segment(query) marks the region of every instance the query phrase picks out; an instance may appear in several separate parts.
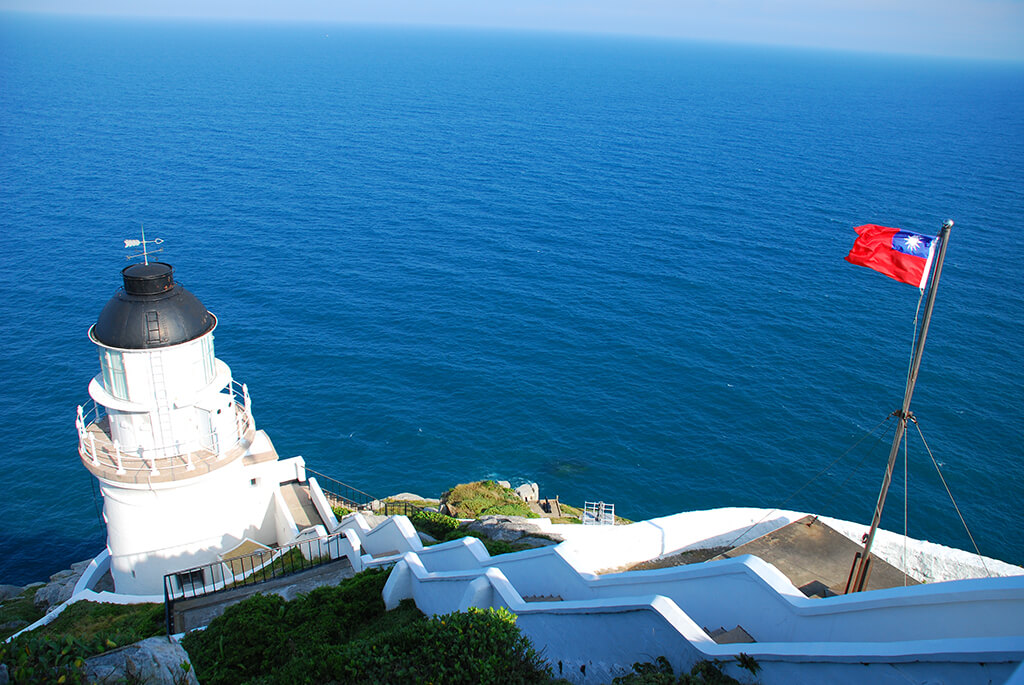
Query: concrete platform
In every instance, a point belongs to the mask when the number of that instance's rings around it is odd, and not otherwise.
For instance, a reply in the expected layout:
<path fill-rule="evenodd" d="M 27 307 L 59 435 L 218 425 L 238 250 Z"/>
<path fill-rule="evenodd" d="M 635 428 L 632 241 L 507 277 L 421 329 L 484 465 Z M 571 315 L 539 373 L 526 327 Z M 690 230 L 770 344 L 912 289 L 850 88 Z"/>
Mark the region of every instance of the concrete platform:
<path fill-rule="evenodd" d="M 844 592 L 855 555 L 863 547 L 823 523 L 814 516 L 807 516 L 712 559 L 725 559 L 750 554 L 774 565 L 808 596 L 827 596 Z M 867 590 L 915 585 L 920 583 L 874 555 Z"/>

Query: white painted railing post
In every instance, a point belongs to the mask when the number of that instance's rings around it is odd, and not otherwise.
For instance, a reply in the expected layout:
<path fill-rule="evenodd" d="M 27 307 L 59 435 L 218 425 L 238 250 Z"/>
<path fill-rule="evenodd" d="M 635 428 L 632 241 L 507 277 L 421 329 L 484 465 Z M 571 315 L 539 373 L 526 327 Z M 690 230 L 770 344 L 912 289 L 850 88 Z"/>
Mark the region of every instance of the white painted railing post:
<path fill-rule="evenodd" d="M 123 466 L 120 447 L 119 441 L 115 439 L 113 443 L 115 449 L 115 453 L 117 468 L 117 474 L 122 475 L 126 472 Z"/>

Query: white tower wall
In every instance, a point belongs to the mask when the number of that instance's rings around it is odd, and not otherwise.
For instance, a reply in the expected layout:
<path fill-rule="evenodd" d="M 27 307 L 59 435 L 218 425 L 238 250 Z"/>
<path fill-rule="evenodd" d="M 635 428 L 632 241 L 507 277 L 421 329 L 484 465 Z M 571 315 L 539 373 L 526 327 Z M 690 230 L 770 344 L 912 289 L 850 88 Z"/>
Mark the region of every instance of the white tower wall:
<path fill-rule="evenodd" d="M 159 488 L 128 488 L 121 485 L 101 482 L 113 580 L 118 592 L 133 594 L 163 594 L 163 575 L 219 560 L 219 554 L 231 549 L 247 538 L 269 545 L 277 544 L 274 520 L 273 494 L 277 483 L 272 479 L 249 477 L 240 459 L 204 476 Z"/>

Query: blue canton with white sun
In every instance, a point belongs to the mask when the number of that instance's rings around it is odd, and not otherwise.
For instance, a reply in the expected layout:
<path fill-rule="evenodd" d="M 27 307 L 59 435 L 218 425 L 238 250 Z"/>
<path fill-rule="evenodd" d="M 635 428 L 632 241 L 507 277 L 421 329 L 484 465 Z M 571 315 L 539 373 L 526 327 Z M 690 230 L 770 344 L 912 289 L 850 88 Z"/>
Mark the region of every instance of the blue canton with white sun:
<path fill-rule="evenodd" d="M 927 258 L 932 243 L 936 238 L 906 231 L 899 231 L 892 237 L 892 249 L 908 255 Z"/>

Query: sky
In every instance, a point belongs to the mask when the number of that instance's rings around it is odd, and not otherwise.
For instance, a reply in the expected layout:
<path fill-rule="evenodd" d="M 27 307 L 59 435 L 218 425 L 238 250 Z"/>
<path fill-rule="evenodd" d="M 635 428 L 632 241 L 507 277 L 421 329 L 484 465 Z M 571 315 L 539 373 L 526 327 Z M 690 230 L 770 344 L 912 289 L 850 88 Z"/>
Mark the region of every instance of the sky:
<path fill-rule="evenodd" d="M 1024 0 L 247 0 L 0 0 L 0 11 L 186 18 L 446 26 L 643 35 L 712 41 L 779 45 L 888 53 L 902 53 L 1024 61 Z"/>

